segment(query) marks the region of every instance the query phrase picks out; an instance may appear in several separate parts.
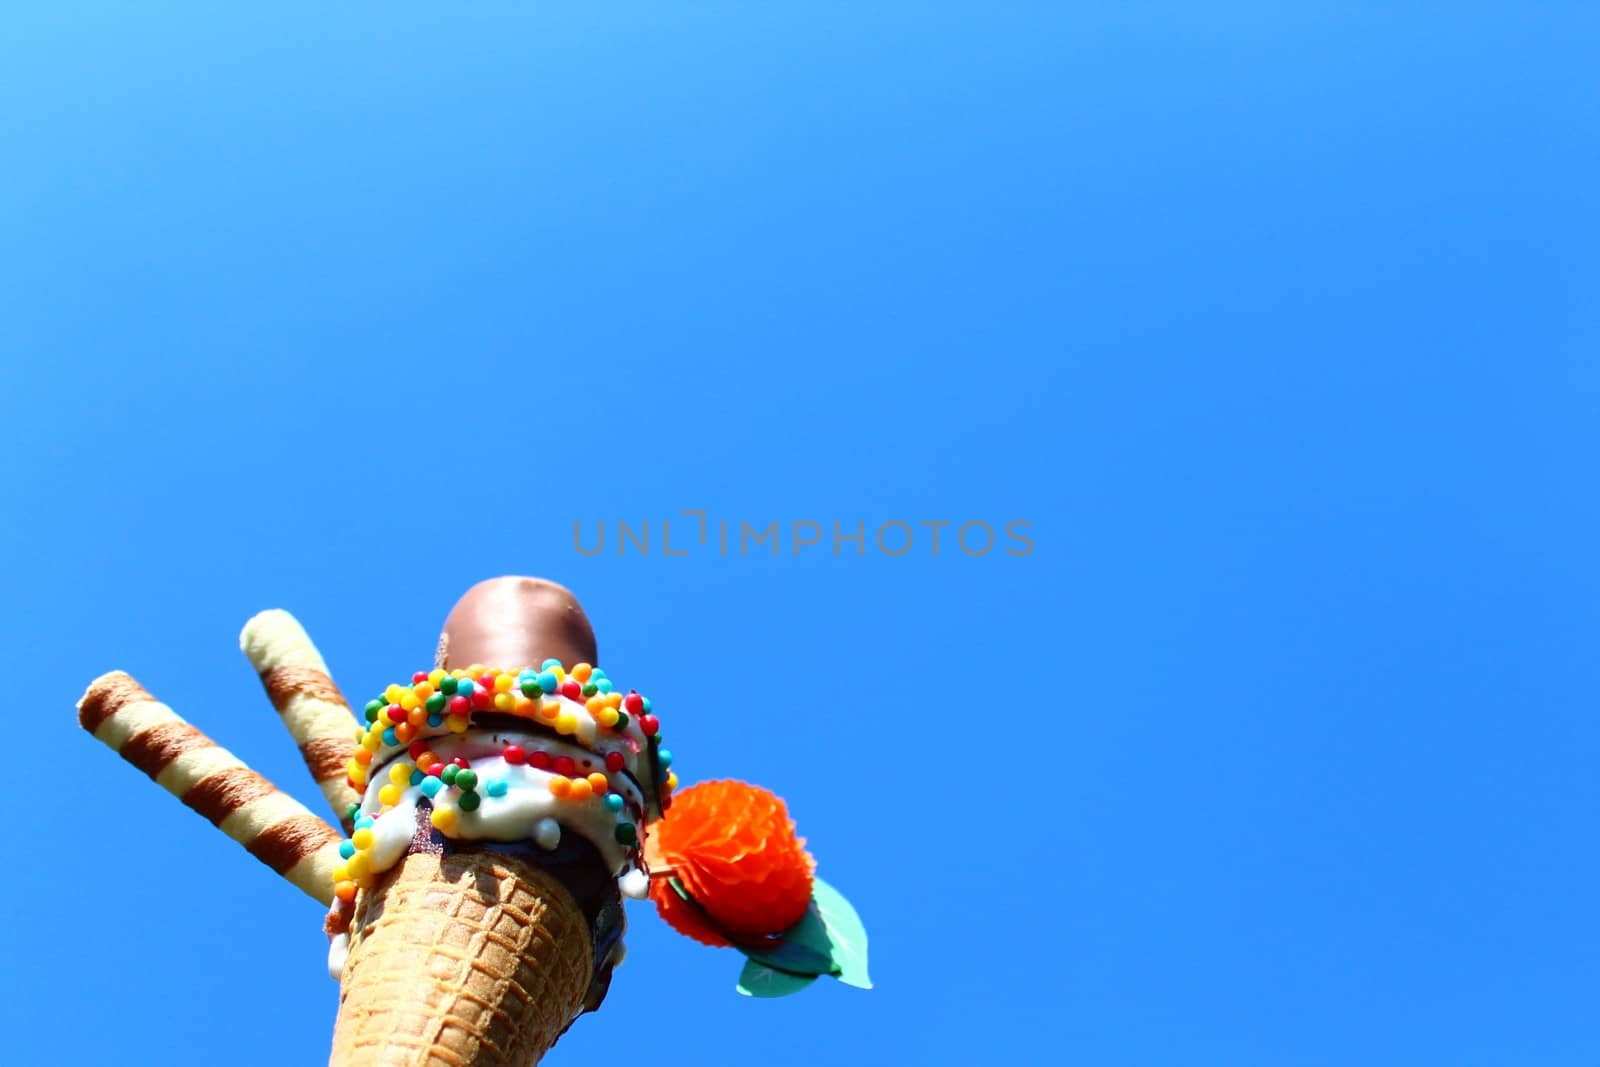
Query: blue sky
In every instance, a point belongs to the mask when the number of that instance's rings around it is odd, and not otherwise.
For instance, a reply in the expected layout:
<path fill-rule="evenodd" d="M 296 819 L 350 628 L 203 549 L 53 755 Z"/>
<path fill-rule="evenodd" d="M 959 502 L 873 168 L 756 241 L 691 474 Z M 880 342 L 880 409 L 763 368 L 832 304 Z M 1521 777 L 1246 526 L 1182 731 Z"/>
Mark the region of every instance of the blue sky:
<path fill-rule="evenodd" d="M 626 1052 L 692 1064 L 1594 1064 L 1595 1030 L 1597 507 L 1597 20 L 1580 5 L 975 5 L 530 5 L 273 5 L 267 10 L 61 5 L 0 15 L 0 382 L 8 399 L 3 640 L 39 743 L 12 750 L 16 875 L 3 889 L 17 969 L 0 1013 L 16 1063 L 291 1064 L 325 1057 L 336 1002 L 315 906 L 78 730 L 71 707 L 91 677 L 118 666 L 308 804 L 317 796 L 236 646 L 239 625 L 266 606 L 296 612 L 353 698 L 426 667 L 443 613 L 478 578 L 519 571 L 566 582 L 589 608 L 611 676 L 654 695 L 684 779 L 741 775 L 785 794 L 827 877 L 855 900 L 872 934 L 874 991 L 831 986 L 772 1003 L 735 996 L 736 958 L 685 941 L 639 906 L 609 1003 L 560 1042 L 552 1065 Z M 1029 522 L 1030 555 L 907 552 L 580 556 L 572 523 L 663 521 L 687 508 L 735 523 Z"/>

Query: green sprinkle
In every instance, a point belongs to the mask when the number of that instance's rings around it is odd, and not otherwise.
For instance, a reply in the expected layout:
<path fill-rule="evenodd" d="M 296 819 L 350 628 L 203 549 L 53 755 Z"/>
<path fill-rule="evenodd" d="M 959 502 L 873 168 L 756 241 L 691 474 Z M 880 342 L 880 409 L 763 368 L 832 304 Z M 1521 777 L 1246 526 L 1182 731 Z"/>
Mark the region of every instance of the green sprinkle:
<path fill-rule="evenodd" d="M 478 782 L 478 775 L 470 769 L 460 769 L 454 777 L 453 784 L 459 789 L 465 792 L 470 792 L 474 790 Z"/>
<path fill-rule="evenodd" d="M 480 796 L 475 793 L 469 792 L 461 795 L 457 801 L 458 805 L 461 810 L 470 812 L 477 809 L 481 802 Z"/>

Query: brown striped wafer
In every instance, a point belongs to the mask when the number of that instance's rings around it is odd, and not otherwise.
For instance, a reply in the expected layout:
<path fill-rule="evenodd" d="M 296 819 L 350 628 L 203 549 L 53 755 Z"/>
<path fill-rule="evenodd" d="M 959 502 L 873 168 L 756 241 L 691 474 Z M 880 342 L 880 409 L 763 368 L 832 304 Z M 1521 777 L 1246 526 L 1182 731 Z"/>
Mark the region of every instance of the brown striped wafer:
<path fill-rule="evenodd" d="M 338 832 L 158 701 L 125 672 L 112 672 L 94 680 L 77 706 L 81 726 L 301 890 L 326 906 L 332 901 L 332 870 L 340 861 Z"/>
<path fill-rule="evenodd" d="M 275 609 L 259 613 L 247 622 L 240 636 L 241 647 L 258 674 L 269 697 L 298 746 L 306 764 L 333 811 L 348 833 L 350 826 L 346 813 L 352 804 L 359 803 L 362 796 L 347 783 L 347 762 L 355 755 L 357 719 L 328 673 L 324 660 L 298 621 L 286 611 Z"/>

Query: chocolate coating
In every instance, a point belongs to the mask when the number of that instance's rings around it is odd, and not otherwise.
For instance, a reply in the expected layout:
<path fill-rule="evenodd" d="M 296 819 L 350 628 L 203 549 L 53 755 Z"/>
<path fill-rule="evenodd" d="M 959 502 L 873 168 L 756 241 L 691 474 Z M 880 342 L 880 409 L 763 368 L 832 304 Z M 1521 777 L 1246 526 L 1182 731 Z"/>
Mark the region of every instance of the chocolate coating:
<path fill-rule="evenodd" d="M 593 629 L 573 593 L 555 583 L 531 577 L 509 576 L 483 581 L 471 588 L 455 605 L 445 621 L 438 648 L 436 666 L 447 669 L 479 664 L 508 670 L 540 666 L 545 659 L 558 659 L 568 668 L 582 661 L 598 666 L 598 653 Z"/>

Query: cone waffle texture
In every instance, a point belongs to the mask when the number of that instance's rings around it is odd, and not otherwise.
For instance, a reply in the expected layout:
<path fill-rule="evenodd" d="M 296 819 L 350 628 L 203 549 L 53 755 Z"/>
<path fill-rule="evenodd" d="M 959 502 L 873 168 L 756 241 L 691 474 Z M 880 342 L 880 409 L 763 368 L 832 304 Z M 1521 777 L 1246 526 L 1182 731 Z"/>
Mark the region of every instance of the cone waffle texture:
<path fill-rule="evenodd" d="M 580 1011 L 592 974 L 593 947 L 587 922 L 573 897 L 556 878 L 516 858 L 466 847 L 446 855 L 410 854 L 358 900 L 341 985 L 341 1003 L 335 1030 L 331 1067 L 480 1067 L 536 1064 Z"/>

